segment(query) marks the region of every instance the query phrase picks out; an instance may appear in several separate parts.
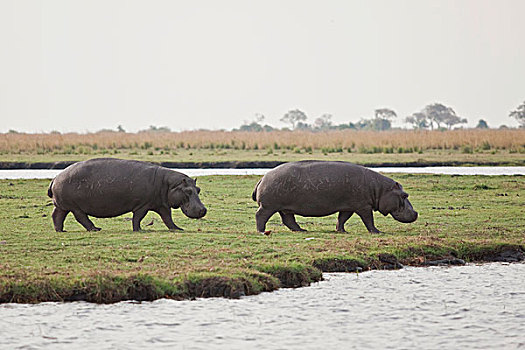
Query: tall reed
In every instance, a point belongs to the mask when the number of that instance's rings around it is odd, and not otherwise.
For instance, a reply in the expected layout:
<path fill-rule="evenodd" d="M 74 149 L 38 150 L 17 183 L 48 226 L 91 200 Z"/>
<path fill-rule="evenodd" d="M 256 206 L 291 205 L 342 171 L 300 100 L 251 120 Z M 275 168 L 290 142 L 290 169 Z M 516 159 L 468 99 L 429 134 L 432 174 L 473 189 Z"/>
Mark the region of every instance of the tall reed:
<path fill-rule="evenodd" d="M 0 153 L 30 153 L 63 152 L 77 153 L 83 149 L 155 149 L 172 150 L 180 148 L 225 148 L 248 149 L 285 148 L 308 148 L 315 149 L 332 148 L 358 150 L 375 148 L 382 149 L 460 149 L 467 146 L 473 149 L 510 149 L 520 150 L 525 147 L 525 129 L 483 130 L 466 129 L 447 131 L 425 131 L 401 130 L 381 132 L 348 130 L 320 132 L 298 131 L 249 132 L 217 131 L 152 132 L 130 133 L 107 132 L 87 133 L 42 133 L 38 134 L 12 133 L 0 134 Z"/>

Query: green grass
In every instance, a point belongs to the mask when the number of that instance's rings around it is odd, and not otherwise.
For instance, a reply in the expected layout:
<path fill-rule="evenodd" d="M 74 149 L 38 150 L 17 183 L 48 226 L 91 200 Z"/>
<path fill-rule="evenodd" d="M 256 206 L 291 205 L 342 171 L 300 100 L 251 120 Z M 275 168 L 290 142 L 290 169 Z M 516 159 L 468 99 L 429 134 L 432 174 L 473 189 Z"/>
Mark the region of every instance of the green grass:
<path fill-rule="evenodd" d="M 310 149 L 308 151 L 297 149 L 264 149 L 252 150 L 230 149 L 177 149 L 172 151 L 135 149 L 131 150 L 125 149 L 114 152 L 106 152 L 100 149 L 87 154 L 73 153 L 64 154 L 59 152 L 53 153 L 6 153 L 1 155 L 1 162 L 25 162 L 29 163 L 67 161 L 79 161 L 99 157 L 112 157 L 159 162 L 210 162 L 247 161 L 251 162 L 264 161 L 293 161 L 310 159 L 327 160 L 339 160 L 362 164 L 374 164 L 391 163 L 395 164 L 412 163 L 428 164 L 445 162 L 478 165 L 525 165 L 525 159 L 522 153 L 505 150 L 482 150 L 472 153 L 465 153 L 460 150 L 447 149 L 443 150 L 426 150 L 422 153 L 415 152 L 405 153 L 389 152 L 383 149 L 378 153 L 361 152 L 357 150 L 350 152 L 344 149 L 339 150 L 334 148 L 326 149 Z"/>
<path fill-rule="evenodd" d="M 73 300 L 86 300 L 96 302 L 112 302 L 129 299 L 148 300 L 164 297 L 179 299 L 207 296 L 233 297 L 273 290 L 279 287 L 298 287 L 320 279 L 323 262 L 346 261 L 365 269 L 381 267 L 380 254 L 392 254 L 403 263 L 417 265 L 425 260 L 451 256 L 474 261 L 505 246 L 523 246 L 525 242 L 525 182 L 521 176 L 474 176 L 406 175 L 397 174 L 390 176 L 402 183 L 420 217 L 414 224 L 403 224 L 375 212 L 376 225 L 384 234 L 370 235 L 356 215 L 347 222 L 347 234 L 335 233 L 336 215 L 319 218 L 297 217 L 297 222 L 309 232 L 293 233 L 281 224 L 277 214 L 266 225 L 273 234 L 266 236 L 256 233 L 254 215 L 257 204 L 251 200 L 251 194 L 259 176 L 211 176 L 199 178 L 202 200 L 208 208 L 208 215 L 200 220 L 187 219 L 179 210 L 173 210 L 174 222 L 184 228 L 185 232 L 169 232 L 156 214 L 150 213 L 143 221 L 144 232 L 132 232 L 130 214 L 110 219 L 92 219 L 101 232 L 86 232 L 70 215 L 66 220 L 64 233 L 54 232 L 50 215 L 53 207 L 46 193 L 49 180 L 0 180 L 0 302 L 27 302 Z"/>

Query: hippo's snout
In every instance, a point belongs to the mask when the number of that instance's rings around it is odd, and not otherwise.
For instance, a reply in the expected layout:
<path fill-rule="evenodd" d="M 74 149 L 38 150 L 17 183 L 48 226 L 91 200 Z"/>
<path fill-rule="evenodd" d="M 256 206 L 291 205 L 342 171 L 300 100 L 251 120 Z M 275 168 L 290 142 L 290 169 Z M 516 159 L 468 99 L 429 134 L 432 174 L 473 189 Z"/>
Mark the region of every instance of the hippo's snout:
<path fill-rule="evenodd" d="M 394 215 L 394 213 L 392 213 L 392 216 L 398 221 L 404 223 L 411 223 L 417 220 L 418 216 L 418 214 L 417 212 L 412 210 L 412 211 L 408 213 L 404 213 L 404 215 Z"/>
<path fill-rule="evenodd" d="M 396 211 L 392 212 L 391 213 L 392 217 L 398 221 L 404 223 L 410 223 L 416 221 L 418 217 L 418 212 L 414 210 L 411 204 L 408 200 L 409 199 L 405 199 L 404 204 L 403 206 Z"/>
<path fill-rule="evenodd" d="M 207 209 L 203 205 L 197 206 L 182 205 L 181 208 L 184 214 L 188 217 L 193 219 L 197 219 L 201 218 L 205 216 L 207 212 Z"/>

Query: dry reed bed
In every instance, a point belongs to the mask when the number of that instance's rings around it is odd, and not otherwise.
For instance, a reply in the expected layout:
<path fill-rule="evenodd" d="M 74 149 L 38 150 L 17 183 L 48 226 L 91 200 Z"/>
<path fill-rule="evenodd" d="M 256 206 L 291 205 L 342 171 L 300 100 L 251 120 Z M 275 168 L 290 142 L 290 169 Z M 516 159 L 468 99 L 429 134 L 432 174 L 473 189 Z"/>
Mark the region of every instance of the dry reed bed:
<path fill-rule="evenodd" d="M 92 149 L 147 149 L 151 148 L 168 150 L 180 148 L 225 148 L 248 149 L 281 148 L 305 148 L 320 149 L 327 148 L 360 149 L 376 147 L 386 148 L 445 149 L 459 149 L 463 147 L 490 149 L 494 148 L 498 149 L 521 150 L 525 147 L 525 129 L 487 130 L 466 129 L 468 130 L 436 131 L 425 131 L 403 130 L 382 132 L 349 130 L 321 132 L 295 131 L 251 132 L 213 131 L 157 132 L 126 133 L 104 132 L 82 134 L 74 133 L 61 134 L 57 133 L 41 134 L 10 133 L 0 134 L 0 152 L 4 153 L 68 151 L 74 153 L 80 147 L 88 147 Z"/>

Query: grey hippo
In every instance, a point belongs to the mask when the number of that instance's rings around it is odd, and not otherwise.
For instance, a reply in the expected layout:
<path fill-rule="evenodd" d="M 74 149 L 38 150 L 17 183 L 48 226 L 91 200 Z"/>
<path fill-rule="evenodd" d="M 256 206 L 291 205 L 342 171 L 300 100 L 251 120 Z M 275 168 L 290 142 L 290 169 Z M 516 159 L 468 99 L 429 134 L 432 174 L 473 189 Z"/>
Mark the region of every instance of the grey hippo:
<path fill-rule="evenodd" d="M 150 210 L 158 213 L 167 227 L 171 230 L 183 230 L 172 221 L 171 208 L 180 208 L 185 215 L 191 218 L 202 218 L 206 213 L 206 209 L 199 197 L 200 189 L 196 185 L 196 181 L 179 172 L 146 162 L 108 158 L 99 158 L 76 163 L 68 167 L 53 179 L 48 189 L 48 195 L 53 201 L 55 207 L 52 214 L 54 227 L 57 232 L 63 231 L 64 220 L 68 213 L 72 212 L 78 222 L 89 231 L 100 231 L 87 216 L 102 218 L 115 217 L 132 211 L 133 232 L 141 230 L 140 222 Z"/>
<path fill-rule="evenodd" d="M 252 195 L 253 200 L 257 202 L 259 207 L 256 213 L 256 223 L 258 232 L 265 232 L 265 226 L 270 217 L 276 212 L 280 214 L 283 224 L 293 231 L 305 231 L 297 224 L 294 215 L 313 217 L 327 216 L 339 212 L 337 221 L 336 230 L 345 233 L 344 224 L 355 212 L 359 216 L 370 233 L 380 233 L 374 224 L 373 211 L 378 211 L 385 216 L 389 214 L 398 221 L 405 223 L 414 222 L 418 216 L 408 199 L 408 195 L 399 183 L 374 171 L 352 163 L 336 161 L 300 161 L 282 164 L 268 172 L 256 185 Z"/>

